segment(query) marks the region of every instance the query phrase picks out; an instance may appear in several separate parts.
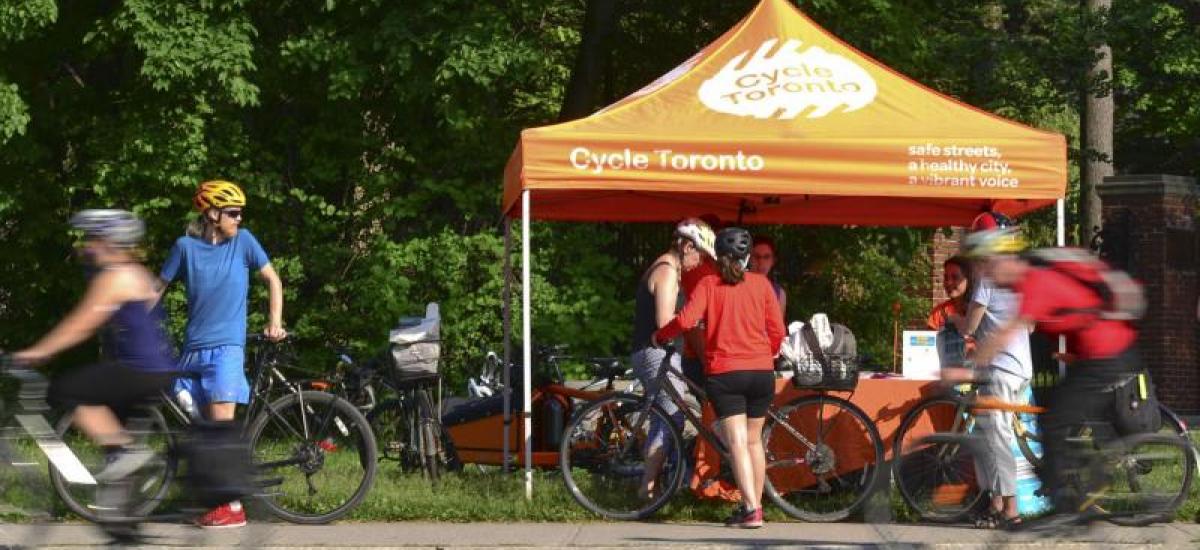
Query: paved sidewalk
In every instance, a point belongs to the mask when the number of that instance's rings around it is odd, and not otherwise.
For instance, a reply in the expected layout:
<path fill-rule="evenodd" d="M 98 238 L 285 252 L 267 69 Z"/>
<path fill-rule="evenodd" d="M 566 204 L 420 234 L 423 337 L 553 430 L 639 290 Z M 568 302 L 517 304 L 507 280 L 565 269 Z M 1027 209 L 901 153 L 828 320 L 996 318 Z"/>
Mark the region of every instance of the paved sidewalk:
<path fill-rule="evenodd" d="M 1161 525 L 1144 528 L 1120 528 L 1104 524 L 1077 528 L 1035 529 L 1014 534 L 961 527 L 905 525 L 772 523 L 760 530 L 733 530 L 709 524 L 611 523 L 560 524 L 556 523 L 499 524 L 495 523 L 345 523 L 327 526 L 303 526 L 259 523 L 237 530 L 205 531 L 182 525 L 155 524 L 148 527 L 147 547 L 268 548 L 558 548 L 581 547 L 610 548 L 654 547 L 703 548 L 846 548 L 921 549 L 1028 548 L 1195 548 L 1200 546 L 1200 526 L 1192 524 Z M 101 547 L 106 539 L 95 527 L 84 524 L 52 524 L 44 525 L 0 525 L 0 545 L 57 548 Z"/>

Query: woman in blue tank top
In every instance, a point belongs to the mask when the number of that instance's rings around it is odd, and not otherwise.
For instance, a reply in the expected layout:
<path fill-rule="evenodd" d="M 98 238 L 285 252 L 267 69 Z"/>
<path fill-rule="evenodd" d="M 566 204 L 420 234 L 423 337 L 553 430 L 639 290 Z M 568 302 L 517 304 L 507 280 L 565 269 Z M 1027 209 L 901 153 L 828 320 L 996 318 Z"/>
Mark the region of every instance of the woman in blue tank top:
<path fill-rule="evenodd" d="M 140 263 L 136 249 L 144 233 L 144 225 L 131 213 L 120 210 L 85 210 L 72 217 L 71 224 L 85 235 L 78 252 L 84 263 L 94 270 L 83 298 L 65 318 L 34 345 L 13 355 L 18 363 L 37 365 L 99 333 L 103 339 L 107 362 L 69 370 L 52 380 L 49 397 L 52 403 L 73 413 L 73 422 L 108 454 L 107 466 L 94 477 L 102 483 L 118 480 L 137 470 L 154 456 L 150 450 L 135 446 L 133 437 L 126 432 L 113 411 L 152 399 L 173 383 L 176 372 L 168 341 L 162 326 L 162 311 L 157 304 L 157 278 Z"/>

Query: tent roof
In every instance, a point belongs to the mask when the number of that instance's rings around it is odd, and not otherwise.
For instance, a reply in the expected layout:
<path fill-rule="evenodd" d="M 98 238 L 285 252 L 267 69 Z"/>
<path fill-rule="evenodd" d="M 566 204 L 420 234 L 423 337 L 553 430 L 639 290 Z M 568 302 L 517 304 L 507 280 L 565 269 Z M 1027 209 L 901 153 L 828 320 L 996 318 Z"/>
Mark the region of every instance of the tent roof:
<path fill-rule="evenodd" d="M 785 0 L 763 0 L 741 22 L 685 62 L 642 89 L 588 117 L 561 124 L 524 130 L 506 169 L 503 210 L 518 216 L 520 190 L 531 189 L 531 214 L 538 219 L 609 221 L 668 221 L 711 212 L 727 220 L 741 219 L 745 223 L 847 224 L 937 226 L 966 224 L 979 212 L 991 209 L 1015 215 L 1045 206 L 1064 195 L 1067 175 L 1065 138 L 1059 134 L 1037 130 L 976 109 L 924 87 L 855 50 L 815 24 Z"/>

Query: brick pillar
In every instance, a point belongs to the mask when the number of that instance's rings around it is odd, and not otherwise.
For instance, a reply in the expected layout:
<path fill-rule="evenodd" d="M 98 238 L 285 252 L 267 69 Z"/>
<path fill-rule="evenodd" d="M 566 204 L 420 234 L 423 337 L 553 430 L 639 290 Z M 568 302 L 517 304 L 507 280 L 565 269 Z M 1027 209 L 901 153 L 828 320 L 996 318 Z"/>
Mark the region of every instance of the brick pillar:
<path fill-rule="evenodd" d="M 935 305 L 947 299 L 943 286 L 943 265 L 945 261 L 959 252 L 960 244 L 965 234 L 965 229 L 961 227 L 951 227 L 953 228 L 935 230 L 930 246 L 931 268 L 930 289 L 932 301 Z"/>
<path fill-rule="evenodd" d="M 1146 317 L 1140 322 L 1140 348 L 1156 382 L 1159 397 L 1177 412 L 1200 413 L 1200 367 L 1197 363 L 1198 333 L 1197 312 L 1197 244 L 1195 222 L 1197 190 L 1194 178 L 1156 174 L 1107 177 L 1097 188 L 1103 204 L 1102 213 L 1106 230 L 1112 228 L 1105 237 L 1114 264 L 1123 264 L 1130 273 L 1144 283 L 1149 307 Z"/>

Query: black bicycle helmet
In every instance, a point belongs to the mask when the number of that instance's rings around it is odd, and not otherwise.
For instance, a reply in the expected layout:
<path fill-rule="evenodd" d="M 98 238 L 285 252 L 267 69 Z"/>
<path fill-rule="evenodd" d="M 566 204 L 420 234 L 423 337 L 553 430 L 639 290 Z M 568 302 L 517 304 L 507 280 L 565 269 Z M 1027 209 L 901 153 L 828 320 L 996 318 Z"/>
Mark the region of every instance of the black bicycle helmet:
<path fill-rule="evenodd" d="M 752 246 L 752 236 L 747 230 L 736 227 L 730 227 L 721 230 L 716 237 L 715 249 L 718 257 L 723 256 L 729 256 L 736 260 L 742 260 L 749 256 Z"/>

